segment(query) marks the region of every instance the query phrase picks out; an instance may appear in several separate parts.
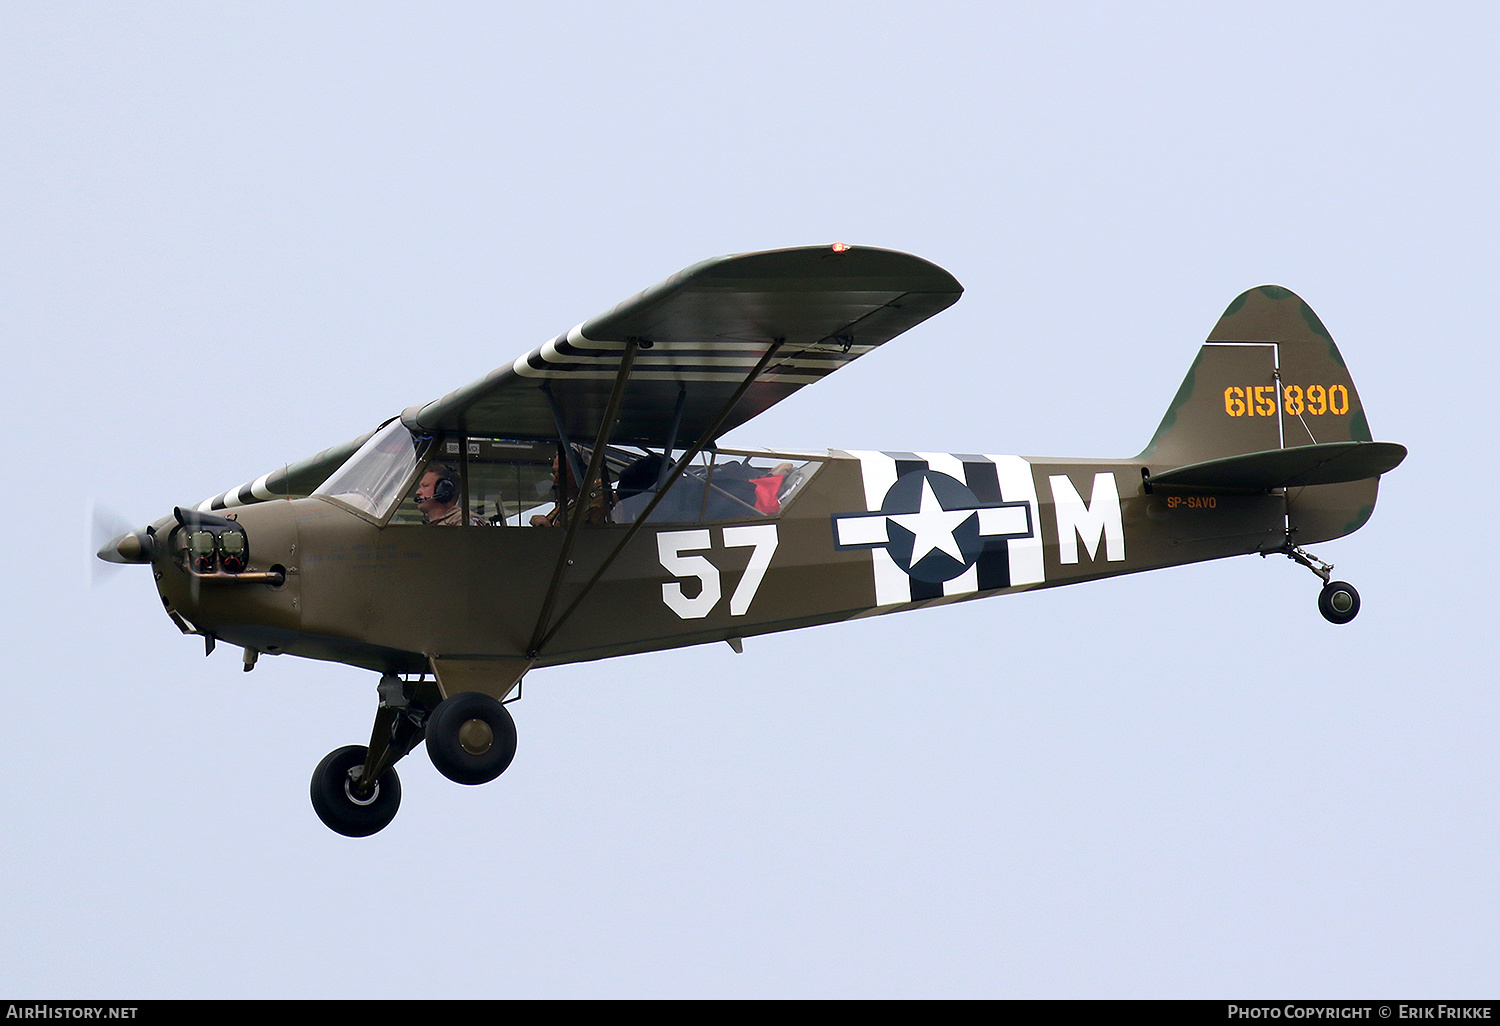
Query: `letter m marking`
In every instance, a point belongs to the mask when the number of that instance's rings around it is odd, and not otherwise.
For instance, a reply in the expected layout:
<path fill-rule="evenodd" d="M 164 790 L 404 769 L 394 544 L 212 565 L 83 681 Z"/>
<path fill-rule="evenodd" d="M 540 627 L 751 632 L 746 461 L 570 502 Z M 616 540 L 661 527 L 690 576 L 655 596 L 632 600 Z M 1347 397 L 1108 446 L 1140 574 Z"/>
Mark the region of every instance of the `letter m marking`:
<path fill-rule="evenodd" d="M 1054 505 L 1059 543 L 1059 558 L 1062 565 L 1079 563 L 1078 543 L 1081 538 L 1091 561 L 1096 561 L 1101 537 L 1104 541 L 1106 560 L 1112 562 L 1126 559 L 1121 512 L 1116 483 L 1113 473 L 1101 472 L 1095 475 L 1091 497 L 1086 505 L 1067 475 L 1049 475 Z"/>

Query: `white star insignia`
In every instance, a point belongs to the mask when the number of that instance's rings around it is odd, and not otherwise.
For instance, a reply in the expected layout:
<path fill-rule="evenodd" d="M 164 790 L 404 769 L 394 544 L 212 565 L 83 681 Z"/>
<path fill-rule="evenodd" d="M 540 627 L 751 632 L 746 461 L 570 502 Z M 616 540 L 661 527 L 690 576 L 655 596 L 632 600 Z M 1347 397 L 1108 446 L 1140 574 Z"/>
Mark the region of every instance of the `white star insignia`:
<path fill-rule="evenodd" d="M 961 564 L 968 563 L 954 536 L 955 530 L 976 512 L 971 509 L 945 510 L 931 488 L 931 483 L 924 478 L 918 512 L 914 513 L 890 515 L 887 519 L 913 534 L 914 539 L 910 565 L 914 566 L 934 550 L 944 552 Z"/>

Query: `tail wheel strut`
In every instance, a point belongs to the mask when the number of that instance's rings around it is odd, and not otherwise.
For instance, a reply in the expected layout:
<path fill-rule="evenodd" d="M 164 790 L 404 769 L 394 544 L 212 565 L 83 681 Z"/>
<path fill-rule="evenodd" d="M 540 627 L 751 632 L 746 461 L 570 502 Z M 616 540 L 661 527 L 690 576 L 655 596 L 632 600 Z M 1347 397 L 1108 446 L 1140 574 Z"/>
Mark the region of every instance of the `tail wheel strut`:
<path fill-rule="evenodd" d="M 1318 601 L 1318 609 L 1325 619 L 1334 624 L 1345 624 L 1353 620 L 1359 611 L 1361 603 L 1357 590 L 1346 582 L 1332 580 L 1331 575 L 1334 565 L 1322 560 L 1293 543 L 1289 534 L 1279 549 L 1262 552 L 1263 557 L 1273 552 L 1279 552 L 1310 570 L 1324 582 Z"/>

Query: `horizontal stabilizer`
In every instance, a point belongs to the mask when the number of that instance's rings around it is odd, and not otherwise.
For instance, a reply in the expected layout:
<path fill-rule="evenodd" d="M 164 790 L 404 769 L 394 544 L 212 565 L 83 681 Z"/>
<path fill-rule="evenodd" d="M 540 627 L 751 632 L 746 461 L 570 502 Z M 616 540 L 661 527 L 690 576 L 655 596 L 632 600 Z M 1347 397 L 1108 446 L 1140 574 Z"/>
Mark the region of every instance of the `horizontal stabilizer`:
<path fill-rule="evenodd" d="M 1164 472 L 1149 479 L 1150 486 L 1222 492 L 1262 492 L 1270 489 L 1344 483 L 1375 478 L 1399 465 L 1407 454 L 1406 447 L 1395 443 L 1344 441 L 1262 451 L 1189 465 Z"/>

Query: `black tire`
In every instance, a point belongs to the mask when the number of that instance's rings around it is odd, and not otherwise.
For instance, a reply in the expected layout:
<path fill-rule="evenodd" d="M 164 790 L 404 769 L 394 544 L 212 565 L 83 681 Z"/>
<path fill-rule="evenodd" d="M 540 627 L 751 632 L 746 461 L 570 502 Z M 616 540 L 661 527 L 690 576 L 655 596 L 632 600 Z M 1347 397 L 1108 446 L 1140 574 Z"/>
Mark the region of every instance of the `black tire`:
<path fill-rule="evenodd" d="M 484 784 L 494 779 L 507 769 L 516 753 L 517 737 L 514 721 L 503 704 L 489 695 L 477 692 L 462 692 L 445 699 L 433 712 L 426 722 L 426 744 L 430 760 L 442 775 L 455 782 L 468 785 Z"/>
<path fill-rule="evenodd" d="M 1318 603 L 1319 609 L 1324 618 L 1335 624 L 1344 624 L 1353 620 L 1360 610 L 1360 597 L 1354 587 L 1346 582 L 1335 581 L 1325 585 L 1319 596 Z"/>
<path fill-rule="evenodd" d="M 351 792 L 351 771 L 363 767 L 367 754 L 366 746 L 346 746 L 332 752 L 319 763 L 312 776 L 310 795 L 315 812 L 324 824 L 337 833 L 351 837 L 362 837 L 374 834 L 389 824 L 399 809 L 401 794 L 399 778 L 393 767 L 386 770 L 377 780 L 374 794 L 367 801 L 361 802 Z"/>

